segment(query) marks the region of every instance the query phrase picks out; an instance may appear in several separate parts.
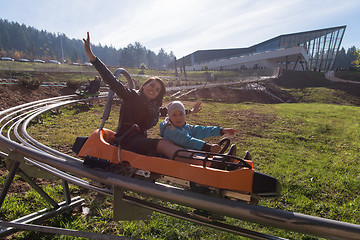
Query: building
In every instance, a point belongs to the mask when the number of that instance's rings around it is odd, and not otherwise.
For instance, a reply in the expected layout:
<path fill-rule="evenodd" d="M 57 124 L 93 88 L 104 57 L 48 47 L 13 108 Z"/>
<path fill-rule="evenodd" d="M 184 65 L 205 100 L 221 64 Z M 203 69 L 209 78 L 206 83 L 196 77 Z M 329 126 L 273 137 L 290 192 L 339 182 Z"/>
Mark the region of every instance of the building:
<path fill-rule="evenodd" d="M 307 70 L 316 71 L 328 71 L 332 69 L 335 59 L 343 38 L 346 26 L 335 27 L 304 32 L 282 35 L 247 48 L 224 49 L 210 50 L 200 50 L 186 56 L 176 61 L 176 66 L 188 71 L 208 69 L 211 70 L 229 70 L 254 69 L 275 68 L 280 67 L 284 69 L 298 70 L 303 71 Z M 174 68 L 174 63 L 170 67 Z"/>

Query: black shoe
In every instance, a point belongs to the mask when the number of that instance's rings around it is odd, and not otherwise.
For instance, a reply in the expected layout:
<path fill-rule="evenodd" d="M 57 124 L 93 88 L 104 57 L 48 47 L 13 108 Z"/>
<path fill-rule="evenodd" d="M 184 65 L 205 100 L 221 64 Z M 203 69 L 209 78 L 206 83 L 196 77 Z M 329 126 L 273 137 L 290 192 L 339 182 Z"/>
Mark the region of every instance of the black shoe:
<path fill-rule="evenodd" d="M 210 166 L 210 168 L 221 169 L 221 170 L 225 170 L 226 166 L 226 163 L 224 162 L 212 162 Z"/>
<path fill-rule="evenodd" d="M 236 156 L 236 153 L 237 149 L 235 144 L 232 144 L 228 152 L 228 153 L 225 154 L 227 155 Z"/>
<path fill-rule="evenodd" d="M 247 151 L 246 151 L 243 159 L 247 160 L 251 160 L 251 156 L 249 152 Z"/>
<path fill-rule="evenodd" d="M 212 168 L 220 169 L 223 170 L 227 169 L 228 165 L 227 163 L 231 163 L 233 160 L 234 159 L 230 156 L 215 156 L 214 155 L 213 160 L 217 161 L 216 162 L 212 162 L 210 166 Z"/>
<path fill-rule="evenodd" d="M 225 156 L 214 156 L 213 160 L 220 161 L 222 162 L 213 162 L 210 166 L 211 168 L 215 168 L 224 170 L 230 167 L 225 163 L 229 162 L 233 162 L 233 158 Z M 223 155 L 236 156 L 236 145 L 234 144 L 232 144 L 228 152 L 225 154 Z"/>

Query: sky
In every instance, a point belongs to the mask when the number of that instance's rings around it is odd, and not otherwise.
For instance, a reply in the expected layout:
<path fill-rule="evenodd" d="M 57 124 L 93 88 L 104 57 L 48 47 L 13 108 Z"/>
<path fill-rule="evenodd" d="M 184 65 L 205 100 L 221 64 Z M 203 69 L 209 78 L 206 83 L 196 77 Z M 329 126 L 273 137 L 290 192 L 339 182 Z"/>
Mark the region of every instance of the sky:
<path fill-rule="evenodd" d="M 90 32 L 91 42 L 96 45 L 109 46 L 119 49 L 138 42 L 147 49 L 157 53 L 162 48 L 168 53 L 172 52 L 178 59 L 199 50 L 237 48 L 248 47 L 280 35 L 347 25 L 342 45 L 346 50 L 353 46 L 360 48 L 360 1 L 356 0 L 235 0 L 93 0 L 59 0 L 55 1 L 43 0 L 0 0 L 0 18 L 52 33 L 62 33 L 70 38 L 81 39 L 86 37 L 86 32 Z"/>

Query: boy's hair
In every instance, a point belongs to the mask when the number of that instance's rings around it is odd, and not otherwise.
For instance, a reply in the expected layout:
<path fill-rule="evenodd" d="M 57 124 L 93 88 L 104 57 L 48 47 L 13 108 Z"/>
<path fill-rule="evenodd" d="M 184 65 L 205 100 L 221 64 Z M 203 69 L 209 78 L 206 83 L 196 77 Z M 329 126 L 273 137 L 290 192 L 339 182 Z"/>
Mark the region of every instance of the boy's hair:
<path fill-rule="evenodd" d="M 154 80 L 158 82 L 161 86 L 161 89 L 159 95 L 153 100 L 158 107 L 161 107 L 163 102 L 163 98 L 166 92 L 166 88 L 164 83 L 162 79 L 158 77 L 150 77 L 144 82 L 139 90 L 140 93 L 143 93 L 143 89 L 145 85 L 149 84 L 150 82 Z"/>
<path fill-rule="evenodd" d="M 169 103 L 167 108 L 168 116 L 169 116 L 174 112 L 178 110 L 182 111 L 185 114 L 183 115 L 187 114 L 185 112 L 185 108 L 183 104 L 181 103 L 183 102 L 178 101 L 174 101 Z"/>

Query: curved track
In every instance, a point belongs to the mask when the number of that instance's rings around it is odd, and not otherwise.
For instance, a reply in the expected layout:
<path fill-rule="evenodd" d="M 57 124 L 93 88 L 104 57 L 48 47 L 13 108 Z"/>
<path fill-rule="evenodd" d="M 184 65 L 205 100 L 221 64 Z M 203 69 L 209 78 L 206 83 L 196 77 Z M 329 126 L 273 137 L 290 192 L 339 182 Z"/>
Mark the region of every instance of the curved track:
<path fill-rule="evenodd" d="M 82 164 L 82 160 L 73 157 L 55 150 L 46 146 L 35 140 L 27 133 L 26 128 L 30 121 L 48 111 L 53 110 L 62 106 L 82 101 L 91 100 L 89 99 L 77 99 L 77 95 L 66 96 L 58 97 L 36 101 L 17 106 L 0 112 L 0 122 L 1 124 L 0 133 L 2 137 L 6 136 L 7 140 L 16 143 L 20 143 L 24 146 L 42 154 L 49 154 L 60 159 L 77 164 Z M 88 182 L 84 181 L 65 172 L 30 158 L 26 157 L 25 159 L 28 163 L 37 167 L 67 181 L 86 188 L 108 195 L 112 195 L 111 191 L 106 190 L 92 186 Z M 0 155 L 6 157 L 11 150 L 12 149 L 1 149 Z M 105 97 L 103 93 L 100 97 Z"/>
<path fill-rule="evenodd" d="M 302 233 L 333 239 L 359 239 L 360 226 L 358 225 L 341 222 L 315 217 L 238 202 L 217 198 L 210 196 L 169 187 L 140 180 L 113 173 L 96 170 L 83 166 L 82 160 L 62 153 L 48 147 L 36 141 L 27 133 L 26 128 L 30 121 L 48 111 L 81 101 L 85 101 L 90 99 L 77 99 L 75 95 L 71 95 L 32 102 L 11 108 L 0 112 L 0 121 L 1 125 L 0 144 L 3 148 L 0 153 L 4 157 L 14 152 L 22 154 L 26 162 L 34 166 L 73 184 L 107 195 L 112 196 L 114 192 L 105 188 L 96 187 L 78 177 L 84 177 L 115 188 L 125 189 L 166 201 L 177 203 L 194 208 L 209 211 L 221 215 Z M 255 239 L 282 239 L 229 225 L 223 223 L 186 215 L 139 199 L 135 199 L 125 195 L 122 200 L 136 205 L 184 219 L 192 221 L 237 234 Z M 106 96 L 101 93 L 100 98 Z"/>

